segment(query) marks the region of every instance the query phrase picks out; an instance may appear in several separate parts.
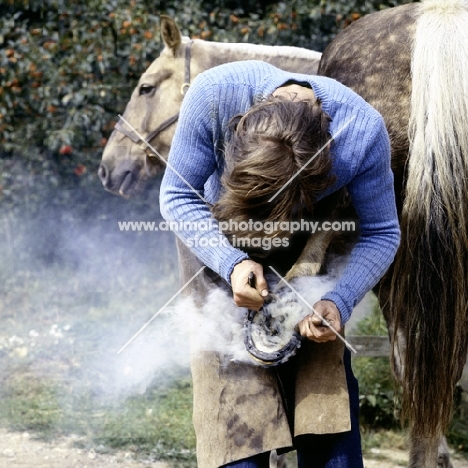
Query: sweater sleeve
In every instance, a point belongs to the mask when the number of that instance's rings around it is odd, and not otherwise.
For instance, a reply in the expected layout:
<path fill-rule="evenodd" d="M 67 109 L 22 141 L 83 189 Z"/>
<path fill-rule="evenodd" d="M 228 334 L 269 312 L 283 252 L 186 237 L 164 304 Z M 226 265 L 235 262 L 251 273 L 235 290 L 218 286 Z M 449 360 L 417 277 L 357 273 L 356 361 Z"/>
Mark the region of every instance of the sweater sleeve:
<path fill-rule="evenodd" d="M 225 236 L 220 232 L 218 224 L 212 216 L 208 203 L 205 198 L 205 185 L 210 177 L 219 178 L 222 168 L 218 167 L 215 151 L 216 143 L 216 121 L 219 111 L 214 102 L 213 85 L 200 74 L 192 85 L 184 99 L 181 109 L 179 119 L 161 186 L 160 197 L 160 207 L 162 216 L 173 226 L 176 234 L 202 262 L 230 283 L 230 276 L 235 265 L 248 257 L 246 253 L 233 247 Z"/>
<path fill-rule="evenodd" d="M 366 293 L 374 287 L 388 269 L 395 256 L 400 240 L 400 232 L 396 209 L 393 181 L 393 176 L 390 165 L 390 145 L 388 135 L 382 119 L 378 117 L 374 125 L 374 131 L 370 134 L 364 158 L 353 179 L 348 185 L 348 189 L 352 202 L 360 221 L 360 236 L 350 255 L 350 258 L 341 277 L 332 291 L 324 295 L 322 299 L 331 300 L 336 304 L 341 314 L 342 322 L 346 323 L 349 319 L 353 309 Z"/>

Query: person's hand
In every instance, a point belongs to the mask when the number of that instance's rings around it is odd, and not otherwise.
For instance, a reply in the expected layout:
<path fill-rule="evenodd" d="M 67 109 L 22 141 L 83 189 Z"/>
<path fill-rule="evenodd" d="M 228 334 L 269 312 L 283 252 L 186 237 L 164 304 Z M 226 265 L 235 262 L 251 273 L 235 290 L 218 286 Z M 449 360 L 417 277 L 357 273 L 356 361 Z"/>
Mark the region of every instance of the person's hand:
<path fill-rule="evenodd" d="M 336 339 L 336 334 L 326 325 L 322 321 L 322 317 L 333 327 L 335 331 L 339 333 L 341 330 L 341 318 L 337 307 L 333 302 L 323 300 L 316 303 L 313 307 L 317 314 L 313 312 L 305 317 L 298 325 L 299 332 L 302 336 L 319 343 L 330 341 Z"/>
<path fill-rule="evenodd" d="M 253 310 L 258 310 L 262 307 L 264 299 L 268 294 L 268 287 L 263 274 L 263 267 L 259 264 L 251 260 L 244 260 L 235 266 L 231 275 L 231 283 L 234 301 L 238 307 L 244 307 Z M 255 276 L 255 288 L 249 286 L 248 281 L 249 275 L 252 271 Z"/>

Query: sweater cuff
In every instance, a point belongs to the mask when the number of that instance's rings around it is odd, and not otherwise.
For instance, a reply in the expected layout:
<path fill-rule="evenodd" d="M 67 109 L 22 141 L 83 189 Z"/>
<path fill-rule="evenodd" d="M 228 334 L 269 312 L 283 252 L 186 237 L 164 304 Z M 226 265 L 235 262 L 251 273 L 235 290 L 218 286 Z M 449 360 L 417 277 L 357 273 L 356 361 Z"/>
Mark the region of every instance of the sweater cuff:
<path fill-rule="evenodd" d="M 333 302 L 337 307 L 341 317 L 341 324 L 343 325 L 350 319 L 353 308 L 353 304 L 350 304 L 349 301 L 345 301 L 339 294 L 334 291 L 331 291 L 323 296 L 320 300 L 325 300 Z"/>
<path fill-rule="evenodd" d="M 221 277 L 225 279 L 230 286 L 231 284 L 231 275 L 235 266 L 239 263 L 250 258 L 245 252 L 238 250 L 236 254 L 232 255 L 225 259 L 221 262 L 220 267 L 219 273 Z"/>

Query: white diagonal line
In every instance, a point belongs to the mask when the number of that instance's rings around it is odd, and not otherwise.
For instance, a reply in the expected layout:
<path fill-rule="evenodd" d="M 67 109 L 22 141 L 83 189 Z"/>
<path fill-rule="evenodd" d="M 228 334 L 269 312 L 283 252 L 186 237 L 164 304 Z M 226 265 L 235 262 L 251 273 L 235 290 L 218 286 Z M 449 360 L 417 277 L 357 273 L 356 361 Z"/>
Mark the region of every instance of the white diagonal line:
<path fill-rule="evenodd" d="M 348 121 L 344 123 L 342 127 L 336 132 L 334 136 L 327 141 L 304 165 L 284 184 L 282 188 L 277 191 L 268 201 L 269 202 L 273 201 L 300 173 L 328 146 L 330 142 L 340 134 L 355 118 L 354 114 Z"/>
<path fill-rule="evenodd" d="M 142 326 L 138 332 L 134 334 L 132 338 L 116 353 L 120 354 L 130 343 L 134 341 L 151 322 L 170 304 L 188 285 L 204 270 L 205 266 L 202 266 L 193 277 L 173 295 L 146 323 Z"/>
<path fill-rule="evenodd" d="M 271 266 L 268 267 L 280 278 L 281 282 L 282 281 L 304 302 L 312 311 L 316 315 L 317 315 L 326 326 L 335 333 L 335 334 L 347 347 L 347 348 L 355 353 L 357 353 L 356 349 L 339 333 L 335 330 L 327 320 L 321 316 L 295 288 Z"/>
<path fill-rule="evenodd" d="M 153 151 L 155 155 L 159 157 L 181 180 L 203 201 L 208 204 L 207 200 L 179 173 L 167 160 L 163 158 L 159 152 L 135 129 L 122 115 L 118 114 L 118 116 L 132 131 L 136 133 L 141 140 Z"/>

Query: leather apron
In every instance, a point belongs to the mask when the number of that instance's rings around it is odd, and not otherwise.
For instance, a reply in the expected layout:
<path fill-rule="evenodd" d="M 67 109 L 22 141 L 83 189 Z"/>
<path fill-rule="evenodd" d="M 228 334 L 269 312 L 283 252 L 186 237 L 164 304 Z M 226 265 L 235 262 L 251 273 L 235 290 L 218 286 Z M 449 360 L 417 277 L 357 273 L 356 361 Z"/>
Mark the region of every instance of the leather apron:
<path fill-rule="evenodd" d="M 292 450 L 294 436 L 306 434 L 321 434 L 345 432 L 351 430 L 349 397 L 343 360 L 344 346 L 341 340 L 318 344 L 310 341 L 304 343 L 291 363 L 271 368 L 264 368 L 254 365 L 232 362 L 216 352 L 198 351 L 191 356 L 191 368 L 194 395 L 193 408 L 193 420 L 197 443 L 196 449 L 199 468 L 216 468 L 231 462 L 276 449 Z M 226 287 L 226 283 L 206 267 L 203 272 L 192 282 L 189 294 L 200 304 L 212 288 Z M 204 265 L 178 240 L 180 275 L 182 281 L 187 281 Z"/>

